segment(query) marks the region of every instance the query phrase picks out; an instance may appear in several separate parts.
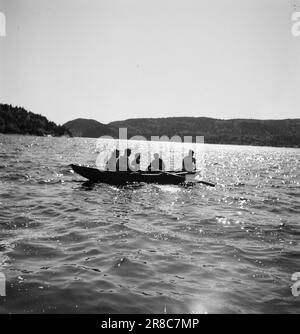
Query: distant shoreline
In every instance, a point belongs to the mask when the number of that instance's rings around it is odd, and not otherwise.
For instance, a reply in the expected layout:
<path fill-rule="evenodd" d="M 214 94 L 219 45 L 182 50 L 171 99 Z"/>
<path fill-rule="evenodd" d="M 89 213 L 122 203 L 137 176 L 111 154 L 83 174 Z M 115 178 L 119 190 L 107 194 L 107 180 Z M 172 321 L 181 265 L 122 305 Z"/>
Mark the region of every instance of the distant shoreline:
<path fill-rule="evenodd" d="M 277 121 L 245 120 L 241 119 L 231 120 L 222 120 L 200 117 L 201 118 L 180 117 L 178 118 L 144 119 L 132 119 L 124 121 L 110 123 L 106 125 L 94 120 L 82 119 L 78 119 L 65 123 L 64 126 L 71 132 L 74 137 L 81 137 L 98 138 L 104 136 L 109 136 L 116 139 L 119 138 L 119 129 L 123 128 L 127 129 L 127 139 L 136 136 L 141 136 L 149 140 L 154 136 L 160 137 L 165 136 L 171 138 L 178 135 L 182 141 L 185 136 L 192 137 L 194 141 L 197 136 L 203 136 L 206 144 L 214 144 L 235 145 L 281 147 L 300 148 L 300 119 L 290 120 L 291 119 Z"/>
<path fill-rule="evenodd" d="M 37 136 L 51 136 L 58 137 L 62 136 L 71 137 L 97 138 L 105 136 L 109 136 L 115 139 L 119 139 L 119 129 L 124 128 L 127 130 L 127 138 L 131 138 L 135 136 L 141 136 L 148 140 L 154 136 L 160 138 L 164 136 L 171 138 L 175 136 L 180 137 L 182 141 L 185 136 L 194 138 L 202 136 L 206 144 L 266 147 L 300 148 L 300 119 L 270 120 L 240 119 L 225 120 L 202 117 L 180 117 L 132 119 L 104 124 L 92 119 L 76 119 L 68 122 L 63 125 L 58 125 L 41 115 L 32 113 L 27 111 L 23 108 L 5 104 L 0 104 L 0 133 L 5 134 Z"/>
<path fill-rule="evenodd" d="M 271 148 L 280 149 L 299 149 L 300 147 L 282 146 L 273 146 L 261 145 L 241 144 L 235 144 L 215 143 L 209 143 L 205 142 L 204 144 L 198 144 L 201 145 L 205 145 L 224 146 L 228 146 L 247 147 L 264 148 L 268 148 L 273 149 Z M 12 133 L 8 134 L 0 133 L 0 138 L 1 136 L 22 137 L 45 138 L 49 138 L 49 137 L 45 136 L 28 135 L 18 134 L 14 134 Z M 51 138 L 56 138 L 77 139 L 82 139 L 80 138 L 95 140 L 99 139 L 100 138 L 90 137 L 77 137 L 71 136 L 73 137 L 61 135 L 63 136 L 54 136 L 50 137 Z M 105 140 L 109 140 L 111 139 L 105 138 L 101 138 L 100 136 L 101 139 Z M 162 143 L 167 143 L 167 141 L 158 141 Z M 117 138 L 111 138 L 114 140 L 120 140 Z M 190 145 L 194 145 L 197 143 L 190 143 Z M 132 140 L 128 139 L 129 143 Z"/>

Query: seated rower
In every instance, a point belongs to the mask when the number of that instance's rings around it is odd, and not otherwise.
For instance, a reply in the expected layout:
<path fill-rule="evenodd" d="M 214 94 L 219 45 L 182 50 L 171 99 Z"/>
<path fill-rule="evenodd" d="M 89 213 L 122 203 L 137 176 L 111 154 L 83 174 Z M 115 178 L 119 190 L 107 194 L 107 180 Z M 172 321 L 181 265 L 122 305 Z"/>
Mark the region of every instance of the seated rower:
<path fill-rule="evenodd" d="M 196 170 L 196 158 L 194 156 L 194 151 L 192 150 L 190 150 L 188 156 L 187 156 L 183 159 L 182 166 L 182 171 L 185 172 L 192 172 Z"/>
<path fill-rule="evenodd" d="M 119 150 L 115 150 L 112 154 L 108 161 L 107 161 L 105 169 L 107 170 L 105 171 L 116 171 L 117 160 L 118 160 L 120 154 Z"/>
<path fill-rule="evenodd" d="M 131 170 L 130 167 L 129 157 L 131 156 L 131 149 L 127 149 L 124 151 L 124 155 L 119 158 L 117 162 L 116 170 L 122 172 L 129 171 Z"/>
<path fill-rule="evenodd" d="M 158 153 L 154 154 L 154 159 L 148 167 L 148 171 L 165 171 L 165 165 L 163 161 L 160 157 Z"/>
<path fill-rule="evenodd" d="M 140 165 L 141 155 L 142 154 L 139 153 L 135 154 L 135 158 L 131 165 L 131 170 L 135 172 L 140 171 Z"/>

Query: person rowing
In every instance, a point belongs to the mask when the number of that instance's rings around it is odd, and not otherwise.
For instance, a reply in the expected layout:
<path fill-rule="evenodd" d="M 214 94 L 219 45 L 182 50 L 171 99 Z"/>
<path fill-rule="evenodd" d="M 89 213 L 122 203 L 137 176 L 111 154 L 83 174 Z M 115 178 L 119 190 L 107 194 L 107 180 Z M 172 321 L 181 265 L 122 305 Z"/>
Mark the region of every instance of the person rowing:
<path fill-rule="evenodd" d="M 136 172 L 140 171 L 140 167 L 141 155 L 140 153 L 136 153 L 135 156 L 135 158 L 131 165 L 131 171 Z"/>
<path fill-rule="evenodd" d="M 116 167 L 119 156 L 120 155 L 120 151 L 116 149 L 112 154 L 108 161 L 107 161 L 105 169 L 107 170 L 105 171 L 116 171 Z"/>
<path fill-rule="evenodd" d="M 193 150 L 190 150 L 188 156 L 187 156 L 183 159 L 182 166 L 182 171 L 185 172 L 192 172 L 196 170 L 196 158 L 194 157 L 194 153 L 195 154 Z"/>
<path fill-rule="evenodd" d="M 154 159 L 148 167 L 148 171 L 165 171 L 165 165 L 163 161 L 160 157 L 158 153 L 154 154 Z"/>
<path fill-rule="evenodd" d="M 130 171 L 131 169 L 130 165 L 129 158 L 130 157 L 132 152 L 131 149 L 127 149 L 124 151 L 124 155 L 120 157 L 117 161 L 116 168 L 117 171 L 121 171 L 123 172 Z"/>

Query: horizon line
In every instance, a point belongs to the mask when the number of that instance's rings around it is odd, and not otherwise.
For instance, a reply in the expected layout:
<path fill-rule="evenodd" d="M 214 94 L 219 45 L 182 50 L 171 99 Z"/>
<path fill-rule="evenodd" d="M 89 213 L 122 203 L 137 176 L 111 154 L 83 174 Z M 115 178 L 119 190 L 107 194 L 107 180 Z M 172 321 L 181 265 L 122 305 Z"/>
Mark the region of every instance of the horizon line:
<path fill-rule="evenodd" d="M 150 119 L 154 120 L 161 119 L 169 119 L 192 118 L 197 119 L 202 118 L 215 120 L 226 121 L 242 120 L 257 121 L 275 121 L 296 120 L 300 120 L 300 118 L 276 118 L 278 119 L 263 118 L 219 118 L 204 116 L 166 116 L 162 117 L 144 117 L 138 118 L 138 117 L 122 119 L 115 120 L 108 123 L 104 123 L 94 118 L 90 118 L 78 117 L 67 121 L 63 123 L 57 123 L 57 125 L 62 125 L 62 126 L 69 122 L 71 122 L 77 120 L 86 120 L 95 121 L 101 124 L 105 125 L 109 125 L 113 123 L 120 122 L 122 122 L 134 120 L 143 120 Z M 11 106 L 15 108 L 22 108 L 28 112 L 31 112 L 35 114 L 40 115 L 47 118 L 48 120 L 56 123 L 56 121 L 49 119 L 46 115 L 30 110 L 25 107 L 17 105 L 14 105 L 10 103 L 1 103 L 0 101 L 0 105 L 7 105 Z"/>

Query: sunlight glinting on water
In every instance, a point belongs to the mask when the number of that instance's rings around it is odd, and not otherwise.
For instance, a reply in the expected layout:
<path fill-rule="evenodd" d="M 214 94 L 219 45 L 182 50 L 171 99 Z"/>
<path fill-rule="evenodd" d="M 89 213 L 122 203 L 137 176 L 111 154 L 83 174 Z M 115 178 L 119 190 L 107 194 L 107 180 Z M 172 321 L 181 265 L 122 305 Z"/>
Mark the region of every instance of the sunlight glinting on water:
<path fill-rule="evenodd" d="M 0 300 L 0 312 L 66 312 L 129 313 L 133 312 L 200 313 L 239 313 L 248 312 L 265 313 L 286 312 L 295 313 L 299 310 L 298 299 L 291 294 L 292 275 L 299 270 L 300 158 L 298 149 L 289 149 L 216 145 L 192 146 L 197 154 L 197 168 L 201 169 L 200 178 L 217 184 L 216 189 L 197 184 L 189 186 L 139 184 L 120 187 L 102 184 L 87 184 L 84 179 L 71 171 L 70 163 L 94 165 L 103 164 L 115 147 L 126 148 L 125 143 L 84 138 L 43 138 L 0 135 L 0 271 L 7 277 L 7 300 Z M 151 154 L 159 150 L 170 167 L 180 168 L 182 158 L 191 146 L 175 143 L 147 143 L 138 141 L 128 142 L 134 153 L 138 151 L 146 158 L 151 147 Z"/>

